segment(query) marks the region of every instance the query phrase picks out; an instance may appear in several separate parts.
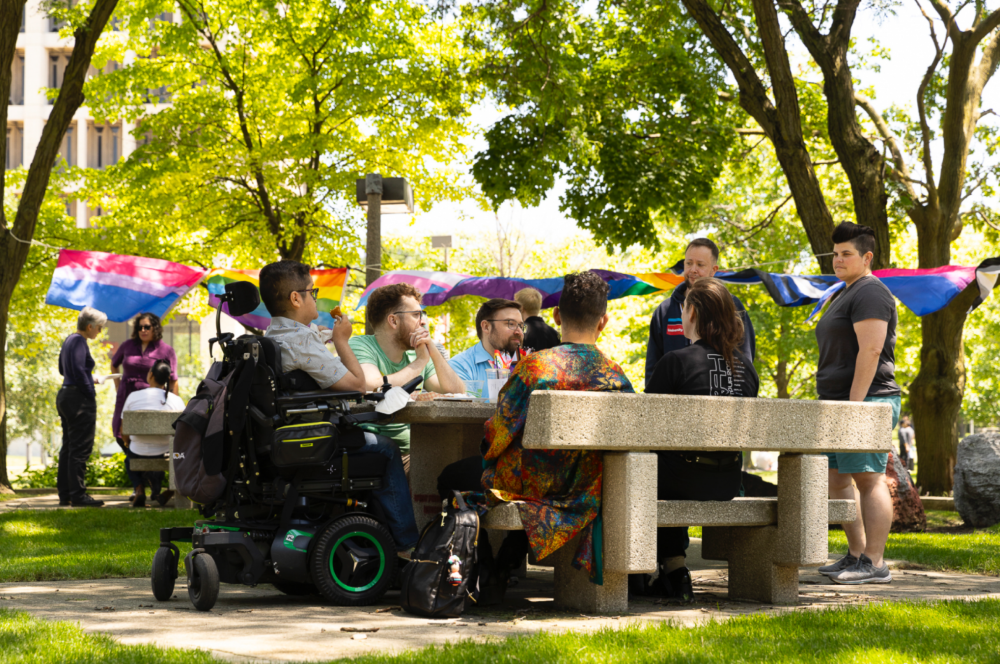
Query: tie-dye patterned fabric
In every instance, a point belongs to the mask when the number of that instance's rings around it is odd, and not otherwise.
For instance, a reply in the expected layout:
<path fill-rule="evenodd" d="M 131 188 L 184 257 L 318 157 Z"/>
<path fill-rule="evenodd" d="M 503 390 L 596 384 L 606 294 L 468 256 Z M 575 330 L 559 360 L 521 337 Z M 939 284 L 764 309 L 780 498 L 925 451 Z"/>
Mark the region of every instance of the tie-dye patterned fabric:
<path fill-rule="evenodd" d="M 602 489 L 602 453 L 589 451 L 526 450 L 521 447 L 530 394 L 535 390 L 617 391 L 635 392 L 619 365 L 607 358 L 593 345 L 568 344 L 535 353 L 520 361 L 500 394 L 495 415 L 485 425 L 487 449 L 483 480 L 488 505 L 492 507 L 504 501 L 519 501 L 519 512 L 535 556 L 540 559 L 548 556 L 583 531 L 573 566 L 588 571 L 591 579 L 599 581 L 600 568 L 595 564 L 594 523 L 600 512 Z"/>

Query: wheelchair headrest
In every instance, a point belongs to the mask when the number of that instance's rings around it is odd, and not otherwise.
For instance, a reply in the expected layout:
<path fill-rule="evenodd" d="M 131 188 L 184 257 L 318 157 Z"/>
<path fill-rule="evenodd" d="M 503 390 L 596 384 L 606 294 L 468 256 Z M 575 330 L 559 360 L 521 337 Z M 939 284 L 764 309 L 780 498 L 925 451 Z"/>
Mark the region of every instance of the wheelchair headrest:
<path fill-rule="evenodd" d="M 260 305 L 260 296 L 257 286 L 249 282 L 239 281 L 235 281 L 225 285 L 225 300 L 228 305 L 228 313 L 232 316 L 241 316 L 252 312 Z"/>

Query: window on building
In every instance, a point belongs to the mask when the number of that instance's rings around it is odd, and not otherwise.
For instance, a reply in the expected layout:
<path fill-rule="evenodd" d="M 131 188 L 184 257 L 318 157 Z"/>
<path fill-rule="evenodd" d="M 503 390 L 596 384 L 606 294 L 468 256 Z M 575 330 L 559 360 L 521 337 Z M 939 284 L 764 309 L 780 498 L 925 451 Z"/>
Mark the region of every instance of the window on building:
<path fill-rule="evenodd" d="M 89 127 L 88 144 L 89 156 L 87 165 L 91 168 L 103 169 L 109 165 L 117 163 L 122 153 L 122 133 L 121 124 L 92 125 Z"/>
<path fill-rule="evenodd" d="M 67 25 L 66 21 L 59 20 L 51 16 L 49 18 L 49 28 L 50 32 L 58 32 Z M 63 7 L 72 8 L 75 4 L 75 0 L 55 0 L 51 5 L 58 5 Z"/>
<path fill-rule="evenodd" d="M 66 215 L 75 219 L 77 214 L 77 201 L 68 197 L 64 197 L 65 205 L 65 211 Z"/>
<path fill-rule="evenodd" d="M 71 54 L 62 52 L 50 52 L 49 59 L 49 70 L 48 74 L 49 82 L 49 87 L 53 89 L 59 89 L 64 81 L 65 72 Z M 48 103 L 52 104 L 54 100 L 49 100 Z"/>
<path fill-rule="evenodd" d="M 88 78 L 92 78 L 101 74 L 109 74 L 120 69 L 121 65 L 117 62 L 110 59 L 103 68 L 97 69 L 92 63 L 88 70 Z"/>
<path fill-rule="evenodd" d="M 71 123 L 66 132 L 61 142 L 60 147 L 59 154 L 66 162 L 68 166 L 76 166 L 76 154 L 77 150 L 76 141 L 76 123 Z"/>
<path fill-rule="evenodd" d="M 9 170 L 20 167 L 23 163 L 23 127 L 18 123 L 8 123 L 6 130 L 6 158 L 5 169 Z"/>
<path fill-rule="evenodd" d="M 27 5 L 22 12 L 22 18 L 20 28 L 20 32 L 24 34 L 26 27 L 26 23 Z"/>
<path fill-rule="evenodd" d="M 23 52 L 16 52 L 12 64 L 12 76 L 9 99 L 9 105 L 23 105 L 24 101 L 25 79 L 24 81 L 25 63 L 25 58 Z"/>

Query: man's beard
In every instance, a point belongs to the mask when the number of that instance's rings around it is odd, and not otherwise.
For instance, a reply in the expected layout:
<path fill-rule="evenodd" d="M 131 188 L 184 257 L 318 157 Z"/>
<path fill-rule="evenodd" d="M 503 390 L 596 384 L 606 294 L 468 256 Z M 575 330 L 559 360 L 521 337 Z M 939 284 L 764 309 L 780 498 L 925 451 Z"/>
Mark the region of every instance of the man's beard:
<path fill-rule="evenodd" d="M 512 335 L 507 341 L 507 346 L 500 346 L 500 339 L 495 337 L 495 335 L 491 334 L 489 340 L 491 346 L 496 349 L 506 354 L 511 355 L 516 354 L 522 343 Z"/>
<path fill-rule="evenodd" d="M 414 347 L 411 343 L 411 332 L 406 331 L 401 327 L 397 329 L 396 336 L 397 341 L 405 350 L 414 350 Z"/>

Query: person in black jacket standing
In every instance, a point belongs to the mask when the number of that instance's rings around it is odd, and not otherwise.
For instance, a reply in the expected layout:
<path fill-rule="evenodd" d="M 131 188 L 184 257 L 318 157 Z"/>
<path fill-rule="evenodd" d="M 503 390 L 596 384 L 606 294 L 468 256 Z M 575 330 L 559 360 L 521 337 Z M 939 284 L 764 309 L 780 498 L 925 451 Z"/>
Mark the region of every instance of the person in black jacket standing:
<path fill-rule="evenodd" d="M 104 503 L 86 494 L 86 467 L 94 446 L 96 421 L 96 396 L 92 374 L 95 364 L 86 341 L 94 339 L 99 335 L 107 321 L 107 315 L 90 307 L 85 307 L 78 316 L 77 331 L 70 335 L 64 340 L 59 357 L 59 373 L 64 376 L 63 384 L 57 395 L 56 403 L 62 426 L 62 446 L 59 453 L 57 487 L 60 506 L 89 507 L 101 507 Z"/>
<path fill-rule="evenodd" d="M 668 298 L 664 300 L 654 312 L 651 321 L 647 349 L 645 380 L 648 386 L 653 371 L 660 359 L 670 352 L 687 346 L 691 343 L 684 335 L 681 323 L 681 311 L 688 289 L 699 279 L 714 276 L 718 269 L 719 250 L 714 242 L 706 238 L 696 238 L 689 243 L 685 250 L 684 271 L 685 281 L 676 287 Z M 751 362 L 755 359 L 755 332 L 749 317 L 742 302 L 734 295 L 733 302 L 743 322 L 744 336 L 740 349 Z"/>
<path fill-rule="evenodd" d="M 513 298 L 521 305 L 526 329 L 522 346 L 533 351 L 547 350 L 561 344 L 561 338 L 559 332 L 547 324 L 539 315 L 543 299 L 541 292 L 533 288 L 526 288 L 517 292 Z"/>
<path fill-rule="evenodd" d="M 656 365 L 646 384 L 646 394 L 666 394 L 735 397 L 757 397 L 760 382 L 751 360 L 740 348 L 745 336 L 742 317 L 734 306 L 733 299 L 723 283 L 713 278 L 698 279 L 689 289 L 681 312 L 681 327 L 691 345 L 667 353 Z M 658 500 L 730 500 L 740 495 L 742 474 L 742 452 L 702 452 L 658 451 Z M 657 528 L 657 555 L 660 576 L 650 585 L 644 575 L 631 575 L 630 588 L 634 594 L 656 595 L 684 601 L 693 599 L 692 579 L 684 561 L 688 542 L 687 527 Z"/>

